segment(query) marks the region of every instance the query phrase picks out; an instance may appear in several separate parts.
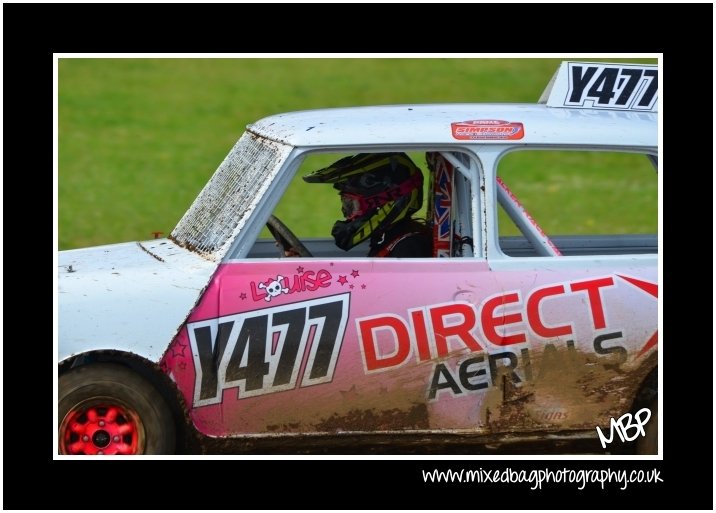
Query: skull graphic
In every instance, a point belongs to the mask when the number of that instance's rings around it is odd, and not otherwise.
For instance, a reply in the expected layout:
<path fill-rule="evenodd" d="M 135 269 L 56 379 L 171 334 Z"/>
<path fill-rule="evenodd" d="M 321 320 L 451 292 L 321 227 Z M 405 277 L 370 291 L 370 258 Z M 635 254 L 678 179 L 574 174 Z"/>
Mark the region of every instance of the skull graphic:
<path fill-rule="evenodd" d="M 281 282 L 284 278 L 280 275 L 278 275 L 275 280 L 270 281 L 269 286 L 262 282 L 258 284 L 258 289 L 265 289 L 267 294 L 264 299 L 268 302 L 270 302 L 272 298 L 279 295 L 283 292 L 285 294 L 289 292 L 289 289 L 283 286 Z"/>

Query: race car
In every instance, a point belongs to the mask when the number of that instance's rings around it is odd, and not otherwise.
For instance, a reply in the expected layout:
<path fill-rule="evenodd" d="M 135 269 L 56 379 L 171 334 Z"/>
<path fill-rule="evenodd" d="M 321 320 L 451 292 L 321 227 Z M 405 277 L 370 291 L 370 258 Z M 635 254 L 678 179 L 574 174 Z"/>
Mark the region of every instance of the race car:
<path fill-rule="evenodd" d="M 539 203 L 565 187 L 578 205 L 580 194 L 602 194 L 606 208 L 618 208 L 633 197 L 645 202 L 642 211 L 656 212 L 658 153 L 658 66 L 564 61 L 537 104 L 420 104 L 327 109 L 277 114 L 250 124 L 168 238 L 59 252 L 57 371 L 57 446 L 59 455 L 166 454 L 252 450 L 283 452 L 365 447 L 370 451 L 397 452 L 402 447 L 458 445 L 464 451 L 518 452 L 535 442 L 541 452 L 659 453 L 658 233 L 603 233 L 590 213 L 569 233 L 551 234 L 552 219 L 539 219 Z M 392 164 L 404 155 L 418 166 L 425 178 L 386 189 L 361 206 L 366 221 L 342 248 L 332 236 L 306 237 L 302 227 L 283 224 L 281 212 L 297 207 L 292 187 L 349 158 L 372 156 Z M 392 215 L 403 194 L 420 189 L 420 201 L 413 210 L 429 235 L 430 255 L 413 258 L 370 257 L 370 231 Z M 583 191 L 585 179 L 603 175 L 650 185 Z M 558 182 L 550 182 L 550 166 L 556 161 L 579 162 Z M 522 173 L 537 166 L 540 180 L 526 181 Z M 574 217 L 564 204 L 567 222 Z"/>

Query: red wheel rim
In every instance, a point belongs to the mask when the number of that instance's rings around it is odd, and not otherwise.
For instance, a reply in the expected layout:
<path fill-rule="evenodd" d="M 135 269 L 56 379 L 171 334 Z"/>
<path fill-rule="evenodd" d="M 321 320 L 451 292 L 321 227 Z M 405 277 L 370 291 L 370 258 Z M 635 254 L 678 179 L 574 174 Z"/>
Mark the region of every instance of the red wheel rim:
<path fill-rule="evenodd" d="M 110 400 L 93 400 L 89 403 L 85 402 L 74 407 L 66 415 L 60 427 L 60 446 L 62 454 L 81 455 L 129 455 L 142 453 L 144 448 L 144 430 L 140 419 L 136 412 L 116 401 Z"/>

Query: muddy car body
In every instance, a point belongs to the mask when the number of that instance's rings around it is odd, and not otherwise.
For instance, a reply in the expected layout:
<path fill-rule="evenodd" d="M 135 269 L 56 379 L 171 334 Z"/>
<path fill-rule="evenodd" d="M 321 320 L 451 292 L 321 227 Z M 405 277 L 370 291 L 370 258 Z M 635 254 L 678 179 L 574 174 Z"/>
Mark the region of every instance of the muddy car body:
<path fill-rule="evenodd" d="M 606 152 L 644 159 L 657 172 L 656 67 L 576 63 L 564 63 L 539 104 L 467 104 L 382 106 L 295 112 L 268 117 L 250 125 L 168 238 L 59 252 L 59 452 L 63 454 L 170 453 L 189 450 L 183 441 L 190 435 L 209 448 L 214 441 L 287 439 L 300 446 L 310 440 L 389 442 L 387 452 L 404 441 L 466 437 L 506 448 L 510 441 L 586 439 L 603 450 L 596 427 L 607 433 L 617 419 L 648 407 L 653 418 L 637 441 L 637 452 L 655 452 L 656 438 L 658 247 L 656 234 L 547 235 L 517 199 L 498 169 L 506 155 L 523 151 Z M 364 245 L 344 253 L 328 238 L 300 238 L 311 256 L 282 257 L 274 240 L 260 237 L 264 226 L 282 224 L 272 215 L 300 166 L 313 155 L 396 152 L 424 155 L 429 181 L 426 218 L 433 231 L 433 258 L 367 258 Z M 518 236 L 502 236 L 497 226 L 498 209 L 520 230 Z M 605 80 L 616 73 L 612 96 L 603 97 Z"/>

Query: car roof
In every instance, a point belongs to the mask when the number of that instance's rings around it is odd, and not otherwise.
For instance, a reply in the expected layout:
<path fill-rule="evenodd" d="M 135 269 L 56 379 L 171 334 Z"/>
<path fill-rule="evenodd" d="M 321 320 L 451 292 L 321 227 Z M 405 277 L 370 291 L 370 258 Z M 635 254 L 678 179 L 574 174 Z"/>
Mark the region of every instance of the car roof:
<path fill-rule="evenodd" d="M 611 145 L 623 147 L 657 147 L 657 113 L 591 109 L 557 108 L 539 104 L 504 103 L 500 104 L 414 104 L 324 109 L 284 113 L 267 117 L 247 126 L 249 131 L 261 136 L 297 147 L 338 147 L 345 145 L 440 144 L 477 143 L 481 144 L 594 145 Z M 498 120 L 509 123 L 521 123 L 524 128 L 524 137 L 513 139 L 460 140 L 453 137 L 452 123 Z"/>

